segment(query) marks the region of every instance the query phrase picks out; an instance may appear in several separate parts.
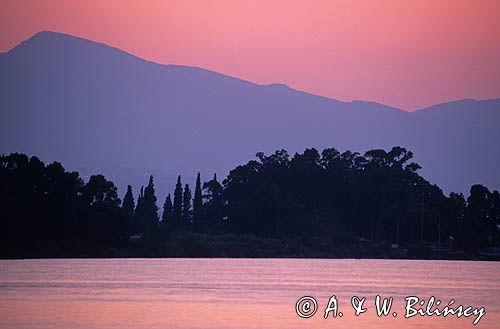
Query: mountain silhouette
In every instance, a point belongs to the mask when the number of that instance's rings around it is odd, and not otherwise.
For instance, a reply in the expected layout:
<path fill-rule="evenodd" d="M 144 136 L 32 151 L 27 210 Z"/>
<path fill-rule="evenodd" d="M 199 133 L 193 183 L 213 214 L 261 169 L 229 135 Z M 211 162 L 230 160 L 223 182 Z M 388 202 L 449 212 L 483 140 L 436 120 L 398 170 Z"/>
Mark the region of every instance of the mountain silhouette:
<path fill-rule="evenodd" d="M 199 171 L 208 179 L 215 171 L 222 177 L 232 168 L 249 160 L 259 151 L 269 153 L 282 147 L 294 153 L 307 147 L 364 150 L 400 145 L 413 151 L 417 162 L 423 166 L 422 175 L 448 191 L 466 192 L 471 184 L 479 183 L 498 189 L 500 185 L 500 99 L 483 101 L 465 100 L 436 105 L 413 113 L 376 103 L 362 101 L 344 102 L 295 90 L 283 84 L 260 85 L 200 68 L 175 65 L 162 65 L 144 60 L 107 45 L 60 33 L 41 32 L 0 56 L 0 153 L 21 152 L 40 156 L 45 161 L 61 161 L 68 168 L 90 173 L 101 172 L 117 182 L 121 189 L 127 184 L 147 183 L 146 176 L 152 172 L 159 176 L 159 184 L 173 186 L 176 175 L 180 173 L 189 178 Z"/>

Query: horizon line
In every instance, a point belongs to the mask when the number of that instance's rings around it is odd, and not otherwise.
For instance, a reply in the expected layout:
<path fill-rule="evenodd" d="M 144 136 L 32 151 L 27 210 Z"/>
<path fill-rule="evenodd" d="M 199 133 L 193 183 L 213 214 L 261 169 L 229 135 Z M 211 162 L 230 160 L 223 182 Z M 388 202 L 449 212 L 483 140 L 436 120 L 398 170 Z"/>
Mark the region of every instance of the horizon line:
<path fill-rule="evenodd" d="M 18 42 L 18 43 L 6 51 L 0 53 L 0 55 L 8 53 L 37 36 L 43 34 L 50 34 L 78 39 L 96 44 L 119 51 L 142 61 L 163 66 L 172 66 L 192 68 L 198 69 L 210 72 L 251 84 L 262 87 L 280 85 L 295 91 L 344 103 L 355 103 L 360 102 L 378 104 L 399 111 L 407 113 L 414 113 L 426 110 L 430 108 L 447 104 L 468 101 L 474 101 L 476 102 L 500 100 L 500 95 L 495 98 L 486 98 L 482 99 L 466 97 L 444 101 L 427 106 L 411 110 L 375 101 L 363 99 L 358 99 L 344 100 L 312 92 L 305 90 L 297 89 L 287 83 L 279 82 L 268 83 L 264 84 L 255 82 L 250 80 L 211 69 L 189 64 L 185 64 L 163 63 L 151 60 L 132 53 L 127 50 L 117 47 L 107 43 L 90 39 L 80 36 L 68 33 L 51 30 L 40 30 L 27 38 Z"/>

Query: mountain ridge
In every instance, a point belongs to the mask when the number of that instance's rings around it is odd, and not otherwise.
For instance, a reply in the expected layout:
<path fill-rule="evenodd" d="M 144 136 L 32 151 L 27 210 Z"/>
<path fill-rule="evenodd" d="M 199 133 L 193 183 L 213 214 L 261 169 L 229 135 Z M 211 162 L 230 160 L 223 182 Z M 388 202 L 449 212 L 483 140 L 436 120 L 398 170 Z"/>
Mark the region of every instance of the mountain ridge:
<path fill-rule="evenodd" d="M 45 30 L 36 33 L 27 39 L 21 42 L 6 52 L 1 52 L 0 55 L 9 53 L 25 46 L 38 39 L 44 40 L 48 37 L 61 41 L 61 39 L 71 40 L 71 41 L 94 46 L 103 47 L 134 59 L 155 65 L 180 68 L 201 70 L 243 82 L 262 87 L 278 87 L 280 88 L 285 87 L 291 90 L 304 93 L 310 95 L 327 98 L 334 101 L 348 104 L 353 103 L 368 103 L 380 105 L 393 109 L 409 113 L 414 113 L 428 110 L 432 108 L 442 106 L 447 104 L 473 101 L 477 102 L 490 101 L 496 101 L 500 102 L 500 98 L 480 99 L 470 98 L 466 98 L 446 101 L 420 108 L 414 111 L 410 111 L 378 102 L 375 101 L 355 99 L 350 101 L 343 101 L 327 96 L 300 90 L 293 88 L 284 83 L 278 82 L 266 84 L 260 84 L 244 79 L 216 71 L 196 66 L 188 65 L 171 64 L 161 63 L 146 59 L 127 51 L 103 42 L 94 41 L 86 38 L 73 35 L 67 33 Z"/>
<path fill-rule="evenodd" d="M 198 67 L 154 63 L 105 44 L 54 32 L 41 32 L 5 53 L 0 54 L 0 119 L 0 153 L 17 151 L 41 156 L 45 160 L 57 160 L 76 168 L 83 166 L 95 168 L 146 168 L 166 172 L 168 186 L 179 173 L 193 178 L 199 169 L 209 177 L 212 172 L 225 173 L 236 165 L 248 161 L 256 152 L 263 151 L 268 153 L 280 148 L 286 148 L 292 153 L 308 147 L 350 149 L 357 151 L 401 145 L 414 151 L 417 162 L 422 163 L 424 176 L 449 191 L 464 191 L 473 183 L 481 183 L 498 188 L 500 181 L 496 174 L 500 165 L 499 144 L 499 124 L 495 122 L 500 108 L 500 99 L 481 101 L 462 100 L 439 104 L 414 112 L 409 112 L 374 102 L 358 101 L 345 102 L 297 90 L 282 84 L 261 85 Z M 127 183 L 125 178 L 117 177 L 120 187 Z M 461 115 L 448 115 L 455 107 Z"/>

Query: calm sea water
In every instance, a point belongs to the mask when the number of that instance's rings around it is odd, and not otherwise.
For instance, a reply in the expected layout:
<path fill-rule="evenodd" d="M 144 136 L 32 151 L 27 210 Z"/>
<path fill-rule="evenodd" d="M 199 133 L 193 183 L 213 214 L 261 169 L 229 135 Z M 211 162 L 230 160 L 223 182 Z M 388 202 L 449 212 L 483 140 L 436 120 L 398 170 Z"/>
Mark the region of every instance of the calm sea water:
<path fill-rule="evenodd" d="M 500 328 L 500 263 L 490 262 L 369 260 L 181 259 L 118 259 L 82 260 L 0 260 L 0 328 L 54 328 L 58 329 L 87 328 L 152 328 L 288 328 Z M 415 295 L 426 300 L 432 295 L 446 303 L 453 298 L 457 304 L 485 307 L 486 313 L 477 326 L 472 326 L 473 318 L 439 317 L 424 317 L 404 318 L 405 296 Z M 299 318 L 295 312 L 295 302 L 304 295 L 315 296 L 319 308 L 314 317 L 307 319 Z M 376 317 L 374 298 L 376 294 L 394 298 L 393 310 L 398 316 Z M 323 319 L 323 312 L 328 300 L 333 294 L 337 298 L 343 317 Z M 367 312 L 357 317 L 353 315 L 350 298 L 354 295 L 367 298 L 365 305 Z"/>

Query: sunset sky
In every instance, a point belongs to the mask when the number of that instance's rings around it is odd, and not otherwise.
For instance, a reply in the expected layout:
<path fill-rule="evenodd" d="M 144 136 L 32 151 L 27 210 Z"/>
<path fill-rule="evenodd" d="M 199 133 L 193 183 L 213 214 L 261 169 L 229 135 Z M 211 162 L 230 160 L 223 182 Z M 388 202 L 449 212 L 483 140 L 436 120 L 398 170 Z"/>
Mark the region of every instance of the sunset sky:
<path fill-rule="evenodd" d="M 414 110 L 441 102 L 465 98 L 500 98 L 500 0 L 457 1 L 406 1 L 402 0 L 386 1 L 193 1 L 66 1 L 0 1 L 0 52 L 7 51 L 40 30 L 63 32 L 101 42 L 120 48 L 140 57 L 161 63 L 198 66 L 262 84 L 281 82 L 297 89 L 346 101 L 359 99 L 379 102 L 408 110 Z"/>

